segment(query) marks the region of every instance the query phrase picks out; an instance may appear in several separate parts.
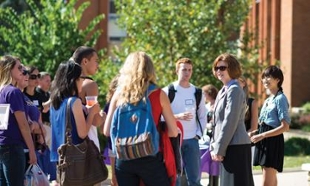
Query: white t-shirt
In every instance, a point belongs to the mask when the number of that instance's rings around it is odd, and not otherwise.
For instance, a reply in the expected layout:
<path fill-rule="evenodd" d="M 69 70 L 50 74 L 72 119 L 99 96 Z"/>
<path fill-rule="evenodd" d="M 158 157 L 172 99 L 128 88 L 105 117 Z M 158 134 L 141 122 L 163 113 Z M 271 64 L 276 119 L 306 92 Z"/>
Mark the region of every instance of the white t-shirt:
<path fill-rule="evenodd" d="M 183 140 L 184 139 L 191 139 L 195 137 L 197 135 L 202 136 L 200 127 L 198 123 L 197 121 L 196 123 L 196 102 L 194 94 L 196 90 L 194 85 L 190 84 L 190 87 L 186 88 L 182 87 L 176 82 L 173 82 L 176 91 L 174 99 L 172 103 L 171 102 L 171 107 L 174 114 L 177 114 L 189 111 L 193 112 L 194 116 L 192 120 L 188 121 L 184 120 L 178 120 L 182 123 L 184 134 Z M 198 117 L 200 121 L 202 129 L 204 129 L 206 125 L 206 110 L 204 102 L 204 96 L 202 93 L 201 103 L 200 101 L 198 112 Z M 162 89 L 168 96 L 168 86 Z"/>
<path fill-rule="evenodd" d="M 100 145 L 98 136 L 97 127 L 92 125 L 90 128 L 89 132 L 88 133 L 88 137 L 93 141 L 94 141 L 95 144 L 98 148 L 100 152 Z"/>

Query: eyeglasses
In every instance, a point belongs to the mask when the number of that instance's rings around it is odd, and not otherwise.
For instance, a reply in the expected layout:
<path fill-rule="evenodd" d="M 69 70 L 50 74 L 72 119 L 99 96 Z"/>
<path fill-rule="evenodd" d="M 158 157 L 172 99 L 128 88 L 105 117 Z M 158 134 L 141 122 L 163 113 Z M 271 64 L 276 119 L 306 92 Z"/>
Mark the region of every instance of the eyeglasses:
<path fill-rule="evenodd" d="M 214 71 L 219 71 L 217 70 L 224 71 L 229 67 L 225 66 L 216 66 L 218 67 L 214 67 Z"/>
<path fill-rule="evenodd" d="M 41 75 L 39 74 L 35 75 L 37 74 L 30 74 L 29 79 L 35 80 L 36 79 L 41 77 Z"/>
<path fill-rule="evenodd" d="M 23 70 L 22 73 L 23 76 L 28 75 L 31 73 L 27 70 Z"/>

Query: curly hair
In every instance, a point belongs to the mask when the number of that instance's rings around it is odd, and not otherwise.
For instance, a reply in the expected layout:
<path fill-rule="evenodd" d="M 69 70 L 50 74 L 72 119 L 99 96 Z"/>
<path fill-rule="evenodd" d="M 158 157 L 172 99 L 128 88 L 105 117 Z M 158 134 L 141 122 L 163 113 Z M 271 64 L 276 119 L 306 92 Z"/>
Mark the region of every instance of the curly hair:
<path fill-rule="evenodd" d="M 118 89 L 120 92 L 118 101 L 118 105 L 122 105 L 128 103 L 135 104 L 139 101 L 144 97 L 148 87 L 150 83 L 156 84 L 156 77 L 154 68 L 153 63 L 150 57 L 146 53 L 141 51 L 137 51 L 130 54 L 126 59 L 124 64 L 120 70 L 120 76 L 118 82 Z"/>

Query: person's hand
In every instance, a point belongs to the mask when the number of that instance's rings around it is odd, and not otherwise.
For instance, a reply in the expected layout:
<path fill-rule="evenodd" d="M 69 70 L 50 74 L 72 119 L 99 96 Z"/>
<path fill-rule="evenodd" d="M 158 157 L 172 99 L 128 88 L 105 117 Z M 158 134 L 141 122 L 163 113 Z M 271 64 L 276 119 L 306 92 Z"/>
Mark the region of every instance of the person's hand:
<path fill-rule="evenodd" d="M 250 138 L 256 134 L 258 134 L 258 129 L 255 130 L 250 132 L 248 132 L 248 135 Z"/>
<path fill-rule="evenodd" d="M 112 174 L 111 182 L 111 186 L 118 186 L 118 181 L 117 183 L 116 175 L 114 174 Z"/>
<path fill-rule="evenodd" d="M 224 157 L 220 155 L 214 154 L 211 153 L 211 157 L 213 161 L 217 161 L 220 162 L 224 160 Z"/>
<path fill-rule="evenodd" d="M 30 131 L 33 132 L 35 130 L 39 130 L 40 129 L 39 124 L 38 122 L 29 120 L 28 122 L 29 124 Z"/>
<path fill-rule="evenodd" d="M 193 115 L 191 112 L 185 112 L 181 113 L 177 115 L 177 119 L 189 121 L 192 119 L 193 119 L 194 116 Z"/>
<path fill-rule="evenodd" d="M 262 134 L 253 135 L 251 138 L 251 142 L 256 143 L 264 139 L 265 137 L 265 136 L 262 132 Z"/>
<path fill-rule="evenodd" d="M 28 163 L 31 164 L 36 164 L 37 162 L 37 160 L 36 155 L 34 151 L 29 151 L 29 159 Z"/>
<path fill-rule="evenodd" d="M 88 114 L 94 114 L 94 115 L 100 112 L 101 108 L 100 110 L 100 106 L 98 102 L 93 105 L 91 106 L 86 105 L 87 111 L 88 109 Z"/>

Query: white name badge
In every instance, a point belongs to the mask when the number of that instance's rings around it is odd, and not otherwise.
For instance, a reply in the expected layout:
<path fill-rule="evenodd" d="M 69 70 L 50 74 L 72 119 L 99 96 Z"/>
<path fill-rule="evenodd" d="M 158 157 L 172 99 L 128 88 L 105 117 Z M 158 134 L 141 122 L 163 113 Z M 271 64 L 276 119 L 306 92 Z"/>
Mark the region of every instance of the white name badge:
<path fill-rule="evenodd" d="M 9 115 L 10 105 L 11 104 L 0 104 L 0 130 L 7 130 L 8 126 Z"/>
<path fill-rule="evenodd" d="M 38 100 L 33 100 L 33 104 L 36 106 L 40 105 L 39 104 Z"/>

